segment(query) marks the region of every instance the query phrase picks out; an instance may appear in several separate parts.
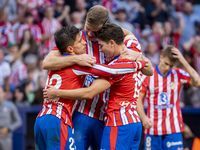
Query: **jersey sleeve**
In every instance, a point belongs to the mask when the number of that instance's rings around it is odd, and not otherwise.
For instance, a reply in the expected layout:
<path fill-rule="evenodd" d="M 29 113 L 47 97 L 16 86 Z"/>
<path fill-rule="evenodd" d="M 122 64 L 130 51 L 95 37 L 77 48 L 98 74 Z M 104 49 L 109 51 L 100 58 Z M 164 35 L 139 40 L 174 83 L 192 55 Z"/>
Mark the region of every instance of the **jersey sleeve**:
<path fill-rule="evenodd" d="M 189 73 L 184 70 L 179 68 L 177 71 L 178 71 L 180 80 L 182 84 L 185 84 L 189 86 L 190 80 L 191 80 L 190 77 Z"/>
<path fill-rule="evenodd" d="M 107 77 L 105 79 L 112 85 L 116 82 L 120 81 L 121 80 L 126 76 L 124 75 L 120 75 L 116 77 L 109 77 L 111 78 Z"/>
<path fill-rule="evenodd" d="M 73 72 L 77 75 L 84 75 L 91 74 L 103 77 L 107 77 L 118 76 L 129 73 L 132 73 L 140 70 L 144 68 L 146 62 L 144 61 L 139 61 L 135 62 L 129 62 L 115 63 L 111 65 L 100 64 L 96 64 L 92 67 L 88 67 L 80 66 L 77 65 L 73 66 Z"/>
<path fill-rule="evenodd" d="M 138 40 L 134 39 L 129 39 L 125 41 L 124 44 L 125 44 L 127 48 L 131 49 L 137 52 L 141 52 L 141 46 Z"/>
<path fill-rule="evenodd" d="M 59 50 L 56 46 L 51 49 L 53 50 Z"/>

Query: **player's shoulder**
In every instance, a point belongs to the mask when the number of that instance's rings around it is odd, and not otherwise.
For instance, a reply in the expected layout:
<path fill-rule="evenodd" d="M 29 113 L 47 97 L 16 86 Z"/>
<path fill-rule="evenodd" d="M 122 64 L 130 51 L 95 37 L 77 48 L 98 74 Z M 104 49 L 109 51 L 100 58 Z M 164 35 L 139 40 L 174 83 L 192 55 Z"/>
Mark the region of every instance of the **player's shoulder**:
<path fill-rule="evenodd" d="M 125 40 L 125 42 L 124 43 L 126 47 L 138 52 L 141 52 L 141 46 L 138 40 L 134 38 L 135 39 L 129 39 Z"/>

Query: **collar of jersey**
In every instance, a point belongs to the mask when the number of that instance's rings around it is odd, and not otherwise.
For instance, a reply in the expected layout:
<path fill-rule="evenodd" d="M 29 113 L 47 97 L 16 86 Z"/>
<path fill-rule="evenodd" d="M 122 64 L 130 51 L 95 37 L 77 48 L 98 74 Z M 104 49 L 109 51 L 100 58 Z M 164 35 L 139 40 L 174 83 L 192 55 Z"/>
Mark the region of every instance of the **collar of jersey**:
<path fill-rule="evenodd" d="M 64 53 L 66 54 L 62 54 L 62 56 L 67 56 L 72 54 Z"/>
<path fill-rule="evenodd" d="M 160 72 L 158 68 L 158 65 L 156 65 L 156 70 L 158 73 L 159 74 L 163 77 L 167 77 L 171 72 L 171 71 L 170 69 L 168 73 L 167 76 L 163 76 Z"/>
<path fill-rule="evenodd" d="M 121 55 L 118 55 L 114 57 L 113 60 L 118 59 L 118 57 Z"/>
<path fill-rule="evenodd" d="M 88 39 L 86 38 L 86 34 L 84 29 L 83 33 L 84 35 L 88 42 Z M 98 43 L 98 41 L 90 41 L 94 43 Z"/>

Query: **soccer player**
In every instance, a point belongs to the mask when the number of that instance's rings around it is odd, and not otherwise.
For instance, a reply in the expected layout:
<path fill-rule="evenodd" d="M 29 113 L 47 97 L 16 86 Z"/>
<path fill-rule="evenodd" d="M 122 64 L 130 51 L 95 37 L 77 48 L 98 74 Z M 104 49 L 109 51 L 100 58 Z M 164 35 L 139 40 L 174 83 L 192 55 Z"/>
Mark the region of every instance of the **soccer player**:
<path fill-rule="evenodd" d="M 200 86 L 200 79 L 198 74 L 188 63 L 182 55 L 178 49 L 170 45 L 169 45 L 161 51 L 160 61 L 158 65 L 154 67 L 154 75 L 150 77 L 144 77 L 144 81 L 142 83 L 142 89 L 141 89 L 138 101 L 138 112 L 141 118 L 144 127 L 145 139 L 145 150 L 159 150 L 161 149 L 166 150 L 170 149 L 171 150 L 183 149 L 182 133 L 184 128 L 182 117 L 182 113 L 179 104 L 179 97 L 182 85 L 183 84 L 191 85 L 196 87 Z M 147 114 L 145 114 L 142 101 L 146 93 L 148 103 Z M 178 68 L 173 68 L 177 60 L 182 64 L 186 71 L 182 69 Z"/>
<path fill-rule="evenodd" d="M 137 72 L 119 76 L 118 77 L 103 79 L 103 78 L 95 80 L 90 87 L 73 90 L 58 90 L 52 86 L 47 86 L 50 88 L 44 90 L 44 97 L 48 99 L 59 97 L 63 97 L 73 99 L 89 99 L 102 92 L 109 88 L 111 85 L 110 92 L 110 98 L 106 102 L 106 114 L 104 119 L 105 121 L 105 127 L 103 133 L 101 144 L 101 149 L 111 150 L 132 149 L 138 149 L 140 143 L 142 126 L 140 122 L 140 119 L 137 113 L 137 100 L 139 95 L 139 91 L 141 86 L 141 79 L 142 75 L 141 71 L 137 71 Z M 106 58 L 116 58 L 109 64 L 127 63 L 131 63 L 131 61 L 126 59 L 118 59 L 120 52 L 124 49 L 125 45 L 123 41 L 124 37 L 122 29 L 118 26 L 114 24 L 105 24 L 97 33 L 98 41 L 100 46 L 100 50 L 106 55 Z M 146 61 L 141 61 L 140 65 L 144 67 Z"/>
<path fill-rule="evenodd" d="M 71 129 L 72 127 L 72 118 L 73 110 L 75 106 L 75 101 L 70 99 L 58 98 L 59 99 L 45 100 L 44 103 L 43 108 L 39 114 L 36 120 L 34 130 L 35 135 L 36 149 L 40 149 L 40 150 L 49 148 L 50 149 L 67 149 L 74 148 L 74 141 Z M 134 62 L 127 64 L 123 64 L 123 63 L 110 66 L 106 65 L 95 65 L 91 68 L 87 67 L 71 66 L 73 67 L 64 68 L 60 70 L 50 71 L 47 80 L 47 84 L 52 85 L 60 89 L 71 89 L 83 87 L 82 86 L 84 79 L 82 75 L 89 74 L 93 73 L 93 74 L 105 77 L 109 76 L 113 76 L 113 73 L 119 75 L 117 74 L 122 74 L 135 71 L 142 68 L 141 62 L 139 60 L 138 62 Z M 56 44 L 59 50 L 62 55 L 70 55 L 81 54 L 85 53 L 85 42 L 82 38 L 80 34 L 78 29 L 74 27 L 64 27 L 56 32 L 55 37 Z"/>
<path fill-rule="evenodd" d="M 95 36 L 95 32 L 99 30 L 109 19 L 109 14 L 108 10 L 104 7 L 100 5 L 96 5 L 91 7 L 87 14 L 85 26 L 82 32 L 82 36 L 86 43 L 86 53 L 90 55 L 83 54 L 85 56 L 79 55 L 67 56 L 67 58 L 63 57 L 56 48 L 47 55 L 43 62 L 43 68 L 48 70 L 52 70 L 59 69 L 76 64 L 82 65 L 91 66 L 96 62 L 98 63 L 105 64 L 106 63 L 105 56 L 102 52 L 99 51 L 99 47 L 97 39 Z M 84 101 L 79 102 L 79 104 L 73 116 L 74 134 L 77 150 L 87 150 L 90 145 L 92 149 L 99 150 L 100 148 L 101 139 L 104 126 L 103 118 L 104 114 L 105 101 L 109 96 L 109 91 L 104 91 L 106 92 L 100 94 L 100 95 L 96 96 L 90 100 Z M 123 30 L 125 37 L 125 43 L 127 47 L 135 50 L 140 52 L 140 45 L 139 43 L 132 33 L 127 30 Z M 145 68 L 141 71 L 147 75 L 153 75 L 153 70 L 150 61 L 148 61 L 149 67 Z M 90 86 L 95 79 L 95 78 L 91 76 L 87 76 L 87 77 L 84 83 L 84 87 Z M 134 56 L 135 56 L 134 60 L 142 53 L 136 53 L 135 51 Z M 126 50 L 126 54 L 130 55 Z"/>

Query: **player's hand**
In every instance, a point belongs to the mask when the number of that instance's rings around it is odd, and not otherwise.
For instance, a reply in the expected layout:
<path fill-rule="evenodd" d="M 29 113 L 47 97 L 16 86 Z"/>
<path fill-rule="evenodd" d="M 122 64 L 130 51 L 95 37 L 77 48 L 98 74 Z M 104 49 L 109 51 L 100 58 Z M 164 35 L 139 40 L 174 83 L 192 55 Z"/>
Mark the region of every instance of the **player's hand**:
<path fill-rule="evenodd" d="M 55 87 L 50 85 L 46 85 L 46 89 L 43 89 L 43 95 L 44 99 L 49 100 L 59 98 L 56 96 L 57 88 L 55 88 Z"/>
<path fill-rule="evenodd" d="M 142 120 L 142 124 L 145 129 L 150 129 L 152 127 L 153 123 L 150 119 L 150 117 L 149 119 L 146 115 Z"/>
<path fill-rule="evenodd" d="M 92 67 L 96 62 L 96 58 L 90 55 L 84 54 L 80 55 L 77 55 L 77 64 L 83 66 Z"/>
<path fill-rule="evenodd" d="M 142 53 L 131 50 L 127 48 L 124 49 L 124 50 L 120 52 L 120 57 L 118 58 L 123 59 L 128 59 L 134 61 L 138 60 L 138 58 L 141 54 Z"/>
<path fill-rule="evenodd" d="M 1 128 L 0 131 L 0 137 L 4 137 L 5 136 L 9 133 L 9 129 L 4 127 L 5 128 Z"/>
<path fill-rule="evenodd" d="M 180 62 L 181 63 L 183 64 L 186 60 L 185 59 L 181 53 L 177 48 L 173 48 L 171 52 L 173 53 L 173 57 L 178 59 Z"/>

